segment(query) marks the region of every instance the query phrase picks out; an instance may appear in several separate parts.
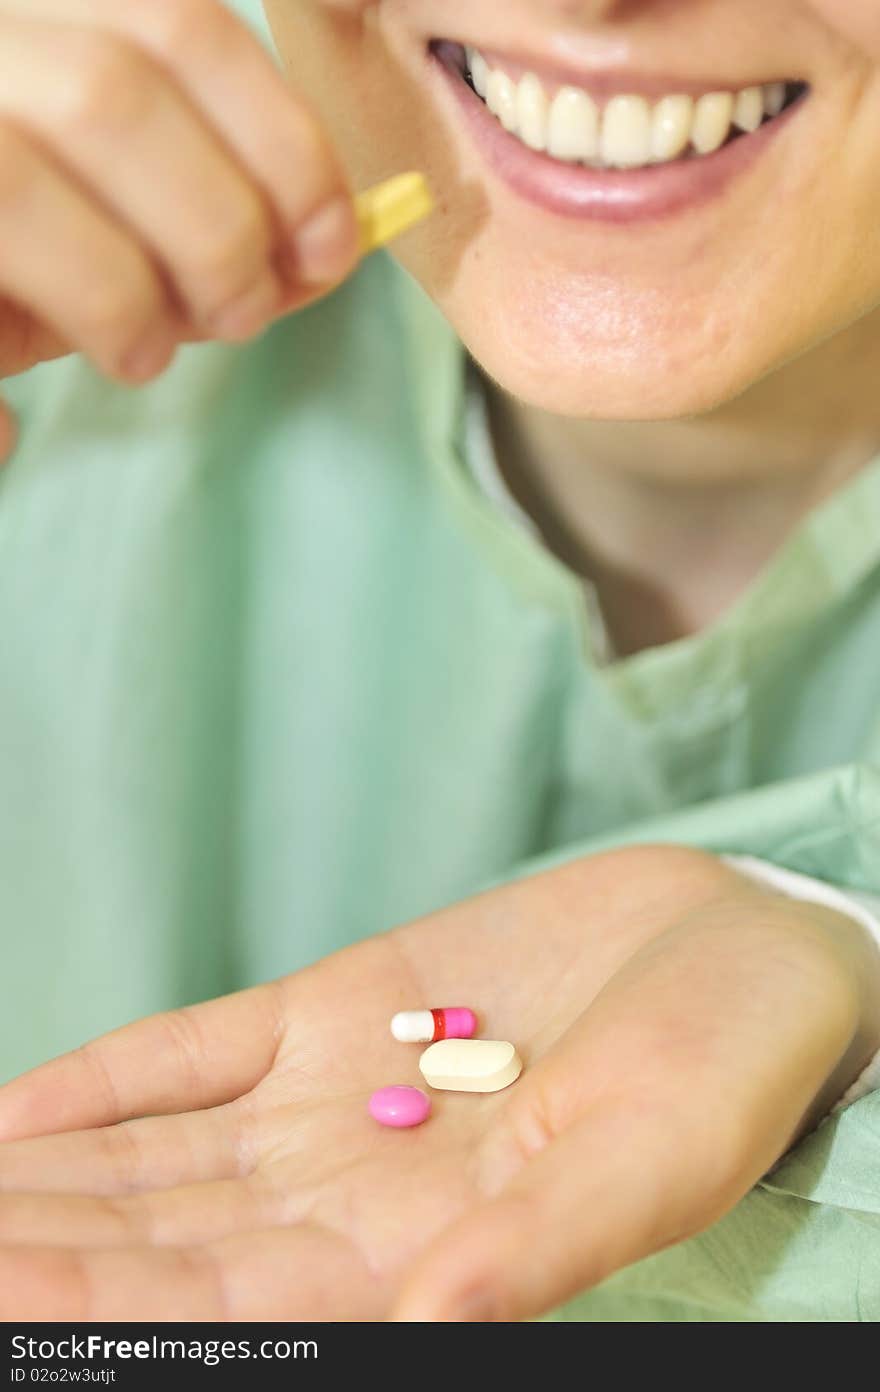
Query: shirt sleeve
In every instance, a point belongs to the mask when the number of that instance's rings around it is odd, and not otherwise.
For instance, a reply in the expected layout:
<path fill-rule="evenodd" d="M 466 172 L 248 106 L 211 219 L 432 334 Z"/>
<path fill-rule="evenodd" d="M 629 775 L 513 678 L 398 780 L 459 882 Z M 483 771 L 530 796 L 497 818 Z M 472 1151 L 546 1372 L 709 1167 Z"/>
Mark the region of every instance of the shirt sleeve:
<path fill-rule="evenodd" d="M 726 854 L 719 857 L 733 868 L 758 882 L 796 899 L 821 904 L 856 920 L 869 933 L 880 955 L 880 895 L 850 890 L 844 892 L 825 882 L 787 869 L 756 857 Z M 836 1113 L 880 1087 L 880 1050 L 830 1111 Z"/>

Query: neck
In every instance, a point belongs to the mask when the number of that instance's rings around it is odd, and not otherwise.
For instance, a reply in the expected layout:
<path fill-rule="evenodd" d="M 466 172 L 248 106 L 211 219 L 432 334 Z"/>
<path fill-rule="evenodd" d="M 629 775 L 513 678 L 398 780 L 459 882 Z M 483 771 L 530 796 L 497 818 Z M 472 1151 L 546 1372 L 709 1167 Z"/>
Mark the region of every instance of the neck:
<path fill-rule="evenodd" d="M 560 558 L 594 584 L 614 646 L 623 655 L 693 634 L 716 620 L 762 570 L 806 514 L 863 468 L 880 450 L 880 310 L 766 378 L 733 401 L 705 415 L 673 421 L 607 422 L 556 417 L 528 406 L 486 381 L 491 427 L 501 467 L 510 488 Z"/>

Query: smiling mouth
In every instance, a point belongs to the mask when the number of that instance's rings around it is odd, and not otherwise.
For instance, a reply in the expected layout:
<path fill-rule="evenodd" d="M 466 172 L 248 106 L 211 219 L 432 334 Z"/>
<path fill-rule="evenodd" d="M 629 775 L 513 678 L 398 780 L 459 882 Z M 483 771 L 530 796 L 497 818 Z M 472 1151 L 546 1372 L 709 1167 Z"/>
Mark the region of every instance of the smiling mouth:
<path fill-rule="evenodd" d="M 809 93 L 809 84 L 802 81 L 774 81 L 729 88 L 707 83 L 650 77 L 612 77 L 593 73 L 584 86 L 537 72 L 519 61 L 437 38 L 428 45 L 432 55 L 479 98 L 501 127 L 524 146 L 564 165 L 620 171 L 700 160 L 772 123 Z"/>

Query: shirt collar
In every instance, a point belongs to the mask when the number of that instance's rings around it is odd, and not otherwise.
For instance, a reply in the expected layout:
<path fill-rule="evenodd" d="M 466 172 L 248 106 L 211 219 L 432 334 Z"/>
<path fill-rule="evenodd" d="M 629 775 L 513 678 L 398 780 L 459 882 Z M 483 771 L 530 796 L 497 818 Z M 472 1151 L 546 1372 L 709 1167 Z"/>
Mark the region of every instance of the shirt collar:
<path fill-rule="evenodd" d="M 464 464 L 482 495 L 500 514 L 506 517 L 540 545 L 551 549 L 535 520 L 521 507 L 510 490 L 501 470 L 492 438 L 484 383 L 471 357 L 467 354 L 464 368 L 463 415 L 461 434 L 461 455 Z M 590 580 L 581 576 L 580 581 L 588 614 L 589 636 L 596 666 L 606 666 L 615 660 L 614 646 L 603 615 L 597 589 Z"/>

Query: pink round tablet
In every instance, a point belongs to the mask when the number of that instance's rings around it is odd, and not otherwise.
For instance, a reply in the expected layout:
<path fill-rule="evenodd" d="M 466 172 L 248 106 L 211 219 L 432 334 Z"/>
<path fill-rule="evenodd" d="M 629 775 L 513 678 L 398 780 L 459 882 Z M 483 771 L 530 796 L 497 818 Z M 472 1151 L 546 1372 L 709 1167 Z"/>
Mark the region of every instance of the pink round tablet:
<path fill-rule="evenodd" d="M 391 1085 L 380 1089 L 373 1093 L 369 1100 L 368 1109 L 371 1116 L 382 1125 L 399 1128 L 413 1127 L 423 1123 L 431 1112 L 431 1101 L 427 1094 L 419 1088 L 406 1085 Z"/>

